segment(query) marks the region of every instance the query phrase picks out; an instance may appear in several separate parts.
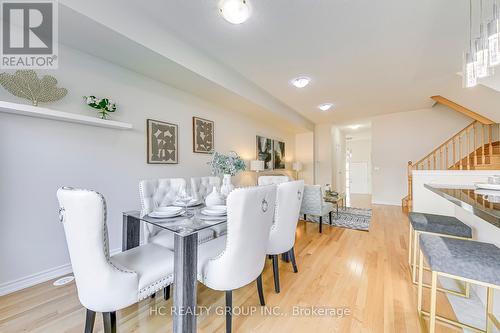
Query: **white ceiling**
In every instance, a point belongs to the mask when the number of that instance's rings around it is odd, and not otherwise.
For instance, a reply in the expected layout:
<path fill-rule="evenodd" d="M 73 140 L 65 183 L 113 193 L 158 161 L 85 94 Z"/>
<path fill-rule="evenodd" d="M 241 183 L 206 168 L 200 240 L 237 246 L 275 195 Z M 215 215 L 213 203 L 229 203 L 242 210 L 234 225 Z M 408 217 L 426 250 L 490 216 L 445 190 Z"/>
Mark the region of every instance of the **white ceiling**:
<path fill-rule="evenodd" d="M 466 43 L 468 9 L 466 1 L 448 0 L 348 0 L 250 0 L 254 14 L 242 25 L 231 25 L 220 17 L 217 11 L 217 0 L 151 0 L 146 3 L 132 0 L 122 0 L 123 5 L 134 7 L 137 15 L 145 16 L 222 64 L 230 67 L 289 106 L 314 122 L 344 122 L 386 113 L 412 110 L 430 106 L 429 96 L 456 79 L 456 72 L 461 70 L 461 54 Z M 300 74 L 310 75 L 314 81 L 302 91 L 290 86 L 287 81 Z M 318 110 L 315 106 L 326 101 L 336 103 L 335 109 L 326 112 Z"/>

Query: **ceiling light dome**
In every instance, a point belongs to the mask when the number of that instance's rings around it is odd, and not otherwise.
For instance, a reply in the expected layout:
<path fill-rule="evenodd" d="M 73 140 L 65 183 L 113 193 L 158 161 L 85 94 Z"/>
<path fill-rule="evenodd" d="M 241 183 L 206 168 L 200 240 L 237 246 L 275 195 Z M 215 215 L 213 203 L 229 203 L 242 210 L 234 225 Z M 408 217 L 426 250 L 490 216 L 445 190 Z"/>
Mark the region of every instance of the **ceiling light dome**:
<path fill-rule="evenodd" d="M 318 107 L 320 110 L 325 111 L 329 110 L 333 105 L 333 103 L 323 103 L 318 106 Z"/>
<path fill-rule="evenodd" d="M 291 82 L 291 84 L 298 88 L 303 88 L 309 84 L 311 80 L 309 77 L 303 76 L 299 76 L 301 77 L 294 78 Z"/>
<path fill-rule="evenodd" d="M 248 0 L 221 0 L 219 4 L 219 8 L 220 12 L 224 19 L 233 24 L 240 24 L 244 22 L 249 18 L 251 13 L 251 9 L 247 1 Z"/>

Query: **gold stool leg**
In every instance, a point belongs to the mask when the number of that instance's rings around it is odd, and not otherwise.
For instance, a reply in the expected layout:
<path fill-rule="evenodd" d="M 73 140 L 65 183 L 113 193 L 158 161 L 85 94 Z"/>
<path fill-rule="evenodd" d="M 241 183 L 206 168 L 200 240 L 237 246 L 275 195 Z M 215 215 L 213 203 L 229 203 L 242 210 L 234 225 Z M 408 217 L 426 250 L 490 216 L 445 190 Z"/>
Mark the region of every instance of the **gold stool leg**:
<path fill-rule="evenodd" d="M 423 255 L 422 251 L 420 251 L 419 256 L 419 269 L 418 288 L 418 300 L 417 304 L 418 314 L 421 315 L 422 307 L 422 303 L 423 283 Z"/>
<path fill-rule="evenodd" d="M 413 283 L 417 283 L 416 278 L 417 269 L 416 271 L 417 263 L 417 254 L 418 246 L 419 232 L 415 230 L 414 233 L 414 234 L 413 255 L 413 260 L 412 279 Z"/>
<path fill-rule="evenodd" d="M 413 235 L 411 223 L 409 225 L 409 229 L 408 246 L 408 261 L 410 268 L 411 271 L 412 269 L 412 241 Z"/>
<path fill-rule="evenodd" d="M 436 298 L 437 294 L 437 272 L 433 271 L 432 270 L 431 289 L 430 310 L 429 332 L 431 333 L 435 333 L 436 323 L 436 308 L 437 302 Z"/>
<path fill-rule="evenodd" d="M 493 332 L 493 321 L 491 317 L 492 315 L 493 317 L 493 291 L 494 291 L 491 287 L 487 287 L 487 296 L 486 317 L 486 332 L 488 333 Z"/>

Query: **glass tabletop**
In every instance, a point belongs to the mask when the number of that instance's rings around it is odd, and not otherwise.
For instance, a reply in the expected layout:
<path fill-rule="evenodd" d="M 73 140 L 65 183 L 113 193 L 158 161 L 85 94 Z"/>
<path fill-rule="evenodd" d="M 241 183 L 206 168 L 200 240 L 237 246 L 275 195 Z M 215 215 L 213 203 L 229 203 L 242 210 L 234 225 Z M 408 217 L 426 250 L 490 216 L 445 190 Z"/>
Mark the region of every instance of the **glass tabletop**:
<path fill-rule="evenodd" d="M 170 218 L 154 218 L 147 215 L 143 217 L 140 216 L 140 211 L 130 211 L 122 213 L 126 216 L 134 218 L 141 221 L 169 231 L 173 232 L 182 236 L 186 236 L 217 225 L 221 225 L 227 223 L 227 216 L 205 216 L 201 214 L 201 210 L 206 207 L 203 206 L 188 208 L 188 213 L 193 216 L 182 216 Z"/>

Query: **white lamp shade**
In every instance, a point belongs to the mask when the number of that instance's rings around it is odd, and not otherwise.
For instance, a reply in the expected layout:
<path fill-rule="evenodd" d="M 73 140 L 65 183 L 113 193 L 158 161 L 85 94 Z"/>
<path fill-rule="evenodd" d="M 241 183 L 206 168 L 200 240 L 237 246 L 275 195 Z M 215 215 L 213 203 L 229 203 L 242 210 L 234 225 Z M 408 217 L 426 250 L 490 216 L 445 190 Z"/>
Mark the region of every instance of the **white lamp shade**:
<path fill-rule="evenodd" d="M 300 162 L 294 162 L 292 166 L 292 169 L 295 171 L 301 171 L 302 169 L 302 163 Z"/>
<path fill-rule="evenodd" d="M 265 166 L 264 163 L 264 161 L 260 160 L 253 160 L 251 161 L 250 162 L 250 170 L 255 171 L 263 171 Z"/>

